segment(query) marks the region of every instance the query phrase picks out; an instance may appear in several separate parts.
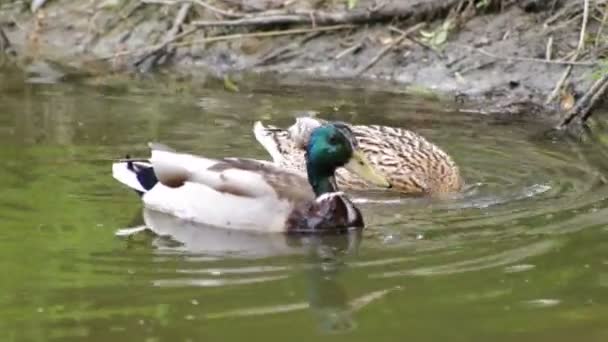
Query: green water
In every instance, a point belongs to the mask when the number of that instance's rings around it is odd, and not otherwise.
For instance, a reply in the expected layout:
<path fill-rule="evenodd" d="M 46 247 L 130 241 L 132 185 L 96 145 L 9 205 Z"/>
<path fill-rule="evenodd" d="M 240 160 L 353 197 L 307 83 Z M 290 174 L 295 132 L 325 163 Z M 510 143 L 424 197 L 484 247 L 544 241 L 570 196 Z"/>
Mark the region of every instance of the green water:
<path fill-rule="evenodd" d="M 43 84 L 40 80 L 6 73 L 0 75 L 0 341 L 308 341 L 604 341 L 608 340 L 608 193 L 604 177 L 608 174 L 604 148 L 595 144 L 550 141 L 538 134 L 539 127 L 531 123 L 509 123 L 478 114 L 458 113 L 453 104 L 332 85 L 314 84 L 306 86 L 252 82 L 241 86 L 239 94 L 203 87 L 182 91 L 151 80 L 111 86 L 76 83 Z M 142 211 L 138 198 L 110 177 L 110 159 L 130 154 L 145 157 L 147 141 L 158 141 L 183 150 L 214 156 L 244 156 L 266 158 L 265 152 L 253 141 L 251 123 L 262 118 L 280 126 L 289 124 L 298 111 L 320 110 L 334 118 L 359 123 L 387 124 L 412 128 L 446 149 L 461 166 L 468 185 L 462 198 L 442 202 L 357 196 L 369 227 L 363 233 L 331 238 L 269 236 L 255 237 L 177 224 L 169 218 Z M 115 230 L 141 224 L 145 223 L 172 233 L 173 238 L 141 237 L 127 241 L 114 236 Z"/>

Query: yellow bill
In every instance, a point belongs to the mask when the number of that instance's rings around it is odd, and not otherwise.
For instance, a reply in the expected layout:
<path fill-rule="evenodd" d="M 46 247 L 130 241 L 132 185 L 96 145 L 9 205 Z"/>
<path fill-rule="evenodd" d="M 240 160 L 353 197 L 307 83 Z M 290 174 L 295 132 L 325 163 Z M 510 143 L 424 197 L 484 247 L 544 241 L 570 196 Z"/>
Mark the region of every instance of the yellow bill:
<path fill-rule="evenodd" d="M 347 164 L 344 167 L 348 170 L 358 175 L 367 181 L 377 186 L 386 188 L 390 188 L 391 186 L 390 182 L 374 168 L 365 156 L 360 151 L 354 150 L 351 158 Z"/>

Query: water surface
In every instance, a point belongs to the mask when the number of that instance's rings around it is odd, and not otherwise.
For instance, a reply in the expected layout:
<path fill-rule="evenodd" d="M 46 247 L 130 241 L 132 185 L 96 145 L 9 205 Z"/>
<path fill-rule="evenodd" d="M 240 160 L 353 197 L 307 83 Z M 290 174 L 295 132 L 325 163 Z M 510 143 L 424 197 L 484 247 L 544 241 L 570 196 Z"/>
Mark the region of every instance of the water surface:
<path fill-rule="evenodd" d="M 209 86 L 184 90 L 151 80 L 108 86 L 87 82 L 47 83 L 39 79 L 4 71 L 0 76 L 0 266 L 0 340 L 5 341 L 220 341 L 312 339 L 332 341 L 486 341 L 608 341 L 608 220 L 606 150 L 601 144 L 555 141 L 542 137 L 541 127 L 532 123 L 508 122 L 477 114 L 458 113 L 453 103 L 326 84 L 299 85 L 259 81 L 243 84 L 238 94 Z M 356 195 L 369 226 L 363 233 L 331 238 L 242 235 L 184 224 L 155 213 L 143 212 L 137 197 L 110 177 L 110 159 L 128 154 L 145 157 L 147 141 L 159 141 L 176 148 L 213 157 L 227 156 L 268 157 L 251 135 L 252 122 L 262 119 L 285 127 L 300 110 L 325 112 L 326 117 L 359 123 L 386 124 L 411 128 L 449 151 L 461 167 L 468 185 L 463 197 L 443 202 Z M 173 239 L 143 236 L 128 241 L 113 236 L 117 229 L 146 224 L 173 235 Z"/>

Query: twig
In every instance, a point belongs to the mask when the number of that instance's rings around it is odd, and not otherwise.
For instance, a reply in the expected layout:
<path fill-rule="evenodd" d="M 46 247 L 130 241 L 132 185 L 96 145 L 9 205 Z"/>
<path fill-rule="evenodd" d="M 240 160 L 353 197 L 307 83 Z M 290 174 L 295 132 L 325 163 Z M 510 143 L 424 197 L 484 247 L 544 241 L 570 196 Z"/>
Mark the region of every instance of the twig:
<path fill-rule="evenodd" d="M 122 51 L 111 55 L 104 56 L 97 59 L 103 60 L 110 59 L 127 55 L 143 53 L 147 53 L 151 51 L 157 51 L 162 48 L 168 45 L 173 43 L 178 40 L 195 32 L 199 29 L 197 28 L 193 28 L 183 32 L 174 36 L 171 40 L 164 42 L 159 43 L 151 46 L 138 49 Z"/>
<path fill-rule="evenodd" d="M 194 28 L 175 36 L 173 40 L 168 43 L 174 47 L 180 47 L 189 46 L 197 44 L 207 43 L 228 40 L 257 37 L 267 37 L 287 35 L 305 34 L 305 33 L 329 31 L 346 29 L 350 29 L 356 27 L 355 25 L 334 25 L 314 28 L 294 29 L 278 31 L 256 32 L 250 33 L 236 34 L 208 37 L 202 39 L 178 43 L 173 42 L 198 30 L 198 28 Z M 162 47 L 165 43 L 160 43 L 146 48 L 123 51 L 106 56 L 99 57 L 98 59 L 103 60 L 134 54 L 143 53 Z"/>
<path fill-rule="evenodd" d="M 577 54 L 584 49 L 585 38 L 587 25 L 589 16 L 589 0 L 584 0 L 583 19 L 580 32 L 579 41 L 577 48 Z"/>
<path fill-rule="evenodd" d="M 409 35 L 414 32 L 418 30 L 426 24 L 424 23 L 419 23 L 409 28 L 405 31 L 402 31 L 401 35 L 394 40 L 389 44 L 382 48 L 380 52 L 354 73 L 355 76 L 358 76 L 362 74 L 374 65 L 387 53 L 394 47 L 403 41 Z"/>
<path fill-rule="evenodd" d="M 169 5 L 173 5 L 177 4 L 177 1 L 173 0 L 140 0 L 141 3 L 148 4 L 156 4 Z"/>
<path fill-rule="evenodd" d="M 568 61 L 572 59 L 572 58 L 576 53 L 576 49 L 566 54 L 566 55 L 559 59 L 561 61 Z"/>
<path fill-rule="evenodd" d="M 602 84 L 595 93 L 594 93 L 589 101 L 589 105 L 585 106 L 581 113 L 582 113 L 581 118 L 581 122 L 584 122 L 591 116 L 593 107 L 598 103 L 600 99 L 605 99 L 605 95 L 608 91 L 608 81 L 604 80 Z"/>
<path fill-rule="evenodd" d="M 550 36 L 548 39 L 546 47 L 545 55 L 545 59 L 549 62 L 552 58 L 552 52 L 553 40 L 553 36 Z"/>
<path fill-rule="evenodd" d="M 579 5 L 575 2 L 571 2 L 569 5 L 565 6 L 559 11 L 555 14 L 549 18 L 543 23 L 543 28 L 547 28 L 554 22 L 561 18 L 564 14 L 578 6 Z M 573 13 L 577 13 L 580 9 L 576 9 Z"/>
<path fill-rule="evenodd" d="M 586 66 L 591 67 L 595 66 L 599 64 L 598 62 L 587 62 L 567 61 L 553 60 L 549 60 L 538 58 L 521 57 L 513 56 L 502 56 L 494 54 L 485 50 L 481 48 L 476 48 L 471 46 L 460 44 L 455 43 L 454 45 L 464 47 L 477 52 L 486 56 L 497 59 L 512 60 L 529 62 L 550 64 L 569 65 Z"/>
<path fill-rule="evenodd" d="M 604 14 L 601 23 L 598 28 L 595 39 L 594 46 L 597 48 L 599 45 L 600 40 L 602 32 L 603 29 L 607 21 L 608 17 L 608 5 L 606 5 L 604 9 Z"/>
<path fill-rule="evenodd" d="M 572 70 L 574 63 L 578 57 L 580 53 L 584 48 L 585 37 L 587 24 L 589 15 L 589 0 L 584 0 L 583 17 L 579 38 L 579 42 L 575 53 L 570 60 L 571 63 L 568 66 L 557 83 L 553 90 L 546 99 L 545 104 L 550 104 L 558 95 L 564 83 L 569 76 Z"/>
<path fill-rule="evenodd" d="M 396 45 L 400 43 L 407 36 L 403 35 L 402 35 L 386 46 L 377 54 L 364 65 L 360 68 L 354 73 L 355 76 L 359 76 L 373 66 L 389 51 Z"/>
<path fill-rule="evenodd" d="M 138 59 L 133 65 L 138 66 L 150 57 L 156 55 L 155 60 L 159 60 L 163 54 L 167 54 L 167 48 L 170 43 L 176 40 L 176 37 L 179 31 L 181 26 L 186 18 L 191 7 L 191 3 L 183 3 L 175 17 L 173 24 L 170 30 L 166 34 L 162 44 L 154 49 L 151 50 Z"/>
<path fill-rule="evenodd" d="M 557 96 L 559 93 L 563 85 L 566 81 L 570 74 L 572 69 L 572 65 L 568 65 L 566 69 L 556 84 L 553 90 L 552 91 L 548 96 L 545 102 L 546 105 L 550 104 Z"/>
<path fill-rule="evenodd" d="M 199 27 L 208 27 L 225 26 L 229 27 L 252 26 L 270 26 L 284 24 L 313 24 L 317 25 L 318 21 L 313 21 L 314 16 L 311 16 L 309 11 L 307 16 L 302 16 L 297 14 L 287 15 L 262 15 L 251 17 L 245 17 L 241 19 L 231 20 L 205 21 L 203 20 L 193 21 L 192 24 Z M 336 24 L 332 21 L 328 21 L 327 24 Z"/>
<path fill-rule="evenodd" d="M 142 2 L 148 4 L 158 4 L 173 5 L 181 3 L 192 3 L 200 6 L 210 11 L 220 15 L 224 17 L 237 18 L 241 18 L 246 14 L 240 13 L 236 13 L 227 11 L 214 6 L 202 0 L 139 0 Z"/>
<path fill-rule="evenodd" d="M 424 27 L 427 24 L 423 22 L 421 22 L 405 30 L 400 29 L 392 25 L 388 27 L 390 31 L 396 32 L 402 35 L 409 35 L 415 31 L 420 29 Z"/>
<path fill-rule="evenodd" d="M 570 28 L 572 23 L 578 20 L 579 20 L 579 18 L 582 14 L 580 13 L 575 15 L 571 18 L 567 20 L 562 22 L 561 21 L 559 25 L 556 25 L 552 27 L 546 28 L 541 31 L 540 30 L 540 35 L 545 35 L 561 30 L 561 29 Z"/>
<path fill-rule="evenodd" d="M 241 13 L 235 13 L 226 11 L 211 5 L 204 1 L 200 0 L 192 0 L 192 2 L 209 10 L 225 17 L 237 18 L 241 18 L 245 15 Z"/>
<path fill-rule="evenodd" d="M 3 30 L 1 26 L 0 28 L 0 53 L 8 52 L 11 48 L 11 45 L 10 41 Z"/>
<path fill-rule="evenodd" d="M 264 55 L 257 61 L 248 66 L 249 68 L 261 66 L 265 65 L 272 61 L 284 60 L 288 58 L 298 56 L 294 51 L 312 39 L 324 33 L 320 31 L 310 33 L 303 38 L 296 42 L 293 42 L 287 45 L 275 49 Z"/>
<path fill-rule="evenodd" d="M 605 73 L 601 78 L 597 80 L 570 111 L 566 115 L 559 125 L 555 128 L 559 129 L 563 129 L 572 122 L 575 118 L 580 117 L 580 122 L 584 122 L 591 115 L 591 111 L 601 98 L 605 98 L 605 94 L 608 90 L 608 73 Z"/>
<path fill-rule="evenodd" d="M 365 42 L 366 38 L 363 38 L 358 42 L 343 50 L 333 58 L 337 60 L 340 59 L 346 55 L 355 51 L 361 47 Z"/>
<path fill-rule="evenodd" d="M 257 32 L 249 33 L 237 34 L 209 37 L 189 42 L 184 42 L 173 44 L 176 47 L 188 46 L 197 44 L 214 42 L 228 40 L 257 37 L 267 37 L 287 35 L 303 34 L 307 33 L 349 29 L 356 27 L 355 25 L 344 24 L 346 25 L 341 25 L 327 26 L 312 28 L 294 29 L 278 31 Z"/>
<path fill-rule="evenodd" d="M 137 2 L 129 8 L 127 9 L 126 13 L 121 13 L 125 11 L 121 11 L 120 15 L 122 20 L 126 20 L 128 19 L 140 9 L 145 6 L 144 5 L 144 4 L 140 2 Z"/>
<path fill-rule="evenodd" d="M 443 55 L 440 49 L 434 46 L 420 40 L 420 39 L 413 37 L 409 37 L 408 39 L 426 49 L 433 53 L 440 58 L 443 58 Z"/>
<path fill-rule="evenodd" d="M 433 53 L 440 58 L 444 58 L 440 50 L 435 47 L 424 42 L 417 38 L 413 37 L 408 37 L 406 38 L 414 43 L 419 45 L 423 48 L 428 50 Z M 393 26 L 389 26 L 389 30 L 402 34 L 404 33 L 404 31 Z"/>

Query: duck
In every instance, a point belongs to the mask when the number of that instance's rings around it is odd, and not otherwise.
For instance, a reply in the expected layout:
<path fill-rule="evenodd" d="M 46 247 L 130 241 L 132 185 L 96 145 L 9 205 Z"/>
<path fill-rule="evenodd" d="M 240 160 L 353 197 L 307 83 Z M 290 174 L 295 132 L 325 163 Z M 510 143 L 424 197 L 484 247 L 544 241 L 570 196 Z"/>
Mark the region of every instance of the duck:
<path fill-rule="evenodd" d="M 148 159 L 125 158 L 112 163 L 112 178 L 139 194 L 145 208 L 173 216 L 185 221 L 200 223 L 214 227 L 244 231 L 267 232 L 330 232 L 351 228 L 364 228 L 364 223 L 361 212 L 343 192 L 338 191 L 334 178 L 335 170 L 343 167 L 347 169 L 379 187 L 391 187 L 390 183 L 372 167 L 370 163 L 356 147 L 348 128 L 330 123 L 314 128 L 311 132 L 304 154 L 306 175 L 280 167 L 268 161 L 245 158 L 228 158 L 214 159 L 176 151 L 165 145 L 157 143 L 148 143 L 151 153 Z"/>
<path fill-rule="evenodd" d="M 352 134 L 354 143 L 370 162 L 391 184 L 391 191 L 411 196 L 447 197 L 461 191 L 464 185 L 459 168 L 451 157 L 439 147 L 415 132 L 402 128 L 378 125 L 353 125 L 342 121 L 341 126 L 347 127 Z M 305 172 L 305 147 L 314 129 L 328 122 L 318 117 L 296 117 L 296 122 L 288 128 L 284 129 L 269 125 L 264 126 L 260 120 L 254 123 L 253 132 L 256 139 L 269 154 L 274 164 L 285 169 Z M 344 191 L 357 191 L 379 189 L 375 186 L 348 170 L 340 169 L 336 173 L 337 186 Z"/>

